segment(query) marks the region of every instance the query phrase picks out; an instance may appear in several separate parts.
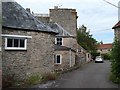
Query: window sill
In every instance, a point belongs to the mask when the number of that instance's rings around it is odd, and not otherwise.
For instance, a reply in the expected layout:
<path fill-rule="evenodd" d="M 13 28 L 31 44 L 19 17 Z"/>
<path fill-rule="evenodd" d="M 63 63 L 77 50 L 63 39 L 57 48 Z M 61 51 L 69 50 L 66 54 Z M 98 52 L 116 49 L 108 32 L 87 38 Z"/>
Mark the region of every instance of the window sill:
<path fill-rule="evenodd" d="M 5 51 L 26 51 L 28 49 L 24 48 L 5 48 Z"/>
<path fill-rule="evenodd" d="M 61 63 L 55 63 L 55 66 L 61 65 Z"/>

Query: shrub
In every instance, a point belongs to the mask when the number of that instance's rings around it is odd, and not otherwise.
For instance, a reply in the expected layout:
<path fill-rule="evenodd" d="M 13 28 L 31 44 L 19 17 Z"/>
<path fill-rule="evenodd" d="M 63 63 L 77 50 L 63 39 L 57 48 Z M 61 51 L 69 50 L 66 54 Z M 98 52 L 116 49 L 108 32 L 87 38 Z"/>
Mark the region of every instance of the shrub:
<path fill-rule="evenodd" d="M 58 78 L 59 74 L 55 72 L 50 72 L 52 73 L 44 73 L 42 76 L 42 81 L 45 82 L 51 80 L 56 80 Z"/>
<path fill-rule="evenodd" d="M 34 85 L 42 82 L 42 76 L 37 74 L 32 74 L 32 75 L 28 77 L 28 78 L 24 80 L 24 85 L 26 86 L 30 85 Z"/>
<path fill-rule="evenodd" d="M 12 75 L 7 75 L 2 78 L 2 87 L 4 88 L 13 86 L 15 82 L 14 75 L 15 74 L 10 74 Z"/>
<path fill-rule="evenodd" d="M 120 83 L 120 41 L 116 40 L 115 40 L 111 54 L 112 54 L 111 66 L 111 70 L 112 74 L 111 79 L 113 82 Z"/>
<path fill-rule="evenodd" d="M 111 54 L 109 53 L 107 53 L 105 54 L 100 55 L 105 59 L 103 60 L 111 60 Z"/>
<path fill-rule="evenodd" d="M 116 75 L 115 75 L 111 73 L 110 76 L 110 80 L 115 83 L 117 84 L 120 83 L 120 78 L 116 78 Z"/>

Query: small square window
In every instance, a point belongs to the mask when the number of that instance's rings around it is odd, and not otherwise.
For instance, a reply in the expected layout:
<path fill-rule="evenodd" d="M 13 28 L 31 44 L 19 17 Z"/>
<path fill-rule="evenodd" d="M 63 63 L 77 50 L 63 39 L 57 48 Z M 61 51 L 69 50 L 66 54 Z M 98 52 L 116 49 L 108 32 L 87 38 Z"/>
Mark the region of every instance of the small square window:
<path fill-rule="evenodd" d="M 62 45 L 62 38 L 58 37 L 60 38 L 56 38 L 56 44 L 58 45 Z"/>

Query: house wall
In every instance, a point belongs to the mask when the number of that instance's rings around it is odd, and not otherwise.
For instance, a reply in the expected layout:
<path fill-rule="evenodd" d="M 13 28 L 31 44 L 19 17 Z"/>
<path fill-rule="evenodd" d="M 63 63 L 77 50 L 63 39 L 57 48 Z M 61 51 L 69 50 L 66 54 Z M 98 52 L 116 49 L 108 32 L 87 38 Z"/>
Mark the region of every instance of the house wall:
<path fill-rule="evenodd" d="M 100 52 L 100 54 L 104 54 L 108 53 L 113 49 L 98 49 L 98 52 Z M 101 50 L 102 50 L 102 51 L 101 52 Z"/>
<path fill-rule="evenodd" d="M 60 64 L 54 64 L 54 69 L 57 70 L 64 70 L 68 69 L 73 66 L 75 65 L 75 52 L 71 51 L 71 54 L 69 50 L 63 50 L 61 51 L 55 51 L 55 55 L 58 54 L 60 54 L 62 57 L 62 63 Z M 70 60 L 71 60 L 71 66 L 70 64 Z M 71 59 L 70 59 L 70 58 L 71 58 Z"/>
<path fill-rule="evenodd" d="M 87 52 L 86 55 L 86 60 L 87 62 L 91 61 L 91 54 Z"/>
<path fill-rule="evenodd" d="M 76 36 L 77 24 L 77 14 L 76 9 L 65 9 L 58 8 L 54 9 L 51 9 L 49 10 L 50 14 L 50 21 L 55 22 L 57 23 L 70 33 L 75 36 Z"/>
<path fill-rule="evenodd" d="M 49 19 L 50 17 L 37 16 L 35 16 L 37 19 L 44 23 L 49 23 Z"/>
<path fill-rule="evenodd" d="M 81 65 L 86 62 L 86 54 L 82 52 L 78 52 L 76 56 L 76 65 L 80 66 Z"/>
<path fill-rule="evenodd" d="M 113 31 L 115 32 L 114 35 L 115 33 L 115 38 L 119 39 L 120 41 L 120 28 L 117 28 Z"/>
<path fill-rule="evenodd" d="M 76 38 L 71 38 L 67 37 L 69 38 L 63 38 L 63 46 L 66 46 L 72 48 L 76 50 L 77 48 L 77 42 Z"/>
<path fill-rule="evenodd" d="M 32 36 L 32 38 L 27 40 L 27 50 L 23 51 L 17 50 L 16 51 L 10 50 L 9 51 L 4 49 L 5 41 L 4 37 L 2 40 L 3 44 L 3 56 L 2 54 L 3 62 L 3 77 L 7 76 L 5 75 L 10 75 L 15 74 L 15 78 L 18 79 L 23 79 L 27 77 L 27 76 L 32 74 L 33 73 L 40 73 L 51 72 L 54 68 L 54 38 L 55 38 L 53 33 L 53 35 L 48 33 L 28 31 L 24 31 L 9 29 L 10 30 L 4 29 L 3 30 L 3 34 L 19 35 L 23 35 Z"/>

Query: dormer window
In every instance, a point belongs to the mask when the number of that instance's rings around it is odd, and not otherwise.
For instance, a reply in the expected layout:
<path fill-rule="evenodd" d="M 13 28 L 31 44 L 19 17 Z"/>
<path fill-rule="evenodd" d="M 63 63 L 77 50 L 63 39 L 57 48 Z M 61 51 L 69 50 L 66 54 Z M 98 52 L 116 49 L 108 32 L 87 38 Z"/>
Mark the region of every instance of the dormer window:
<path fill-rule="evenodd" d="M 56 43 L 55 44 L 59 45 L 63 45 L 63 39 L 61 37 L 57 37 L 56 39 Z"/>

